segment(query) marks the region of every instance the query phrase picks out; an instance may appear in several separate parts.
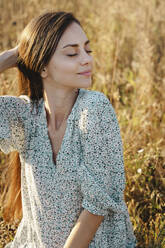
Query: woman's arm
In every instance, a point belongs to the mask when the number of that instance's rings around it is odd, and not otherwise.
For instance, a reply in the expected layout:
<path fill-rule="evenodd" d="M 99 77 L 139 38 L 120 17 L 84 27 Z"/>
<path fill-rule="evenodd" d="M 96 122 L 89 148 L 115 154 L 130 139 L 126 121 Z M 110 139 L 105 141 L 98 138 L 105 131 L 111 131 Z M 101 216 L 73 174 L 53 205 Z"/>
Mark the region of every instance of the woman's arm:
<path fill-rule="evenodd" d="M 78 219 L 69 236 L 63 248 L 88 248 L 89 245 L 95 234 L 97 230 L 104 218 L 104 216 L 101 216 L 90 213 L 88 210 L 84 209 L 81 213 Z"/>
<path fill-rule="evenodd" d="M 16 64 L 18 53 L 18 46 L 15 47 L 15 48 L 5 51 L 0 54 L 0 73 L 6 70 L 7 69 L 11 68 L 16 66 Z"/>

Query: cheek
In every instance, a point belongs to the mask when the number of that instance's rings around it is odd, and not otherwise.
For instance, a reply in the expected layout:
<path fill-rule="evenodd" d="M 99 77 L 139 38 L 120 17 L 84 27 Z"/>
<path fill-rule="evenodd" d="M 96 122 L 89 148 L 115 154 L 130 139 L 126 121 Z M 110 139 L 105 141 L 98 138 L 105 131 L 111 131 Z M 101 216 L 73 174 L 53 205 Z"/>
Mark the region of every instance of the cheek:
<path fill-rule="evenodd" d="M 76 61 L 66 60 L 68 59 L 62 60 L 61 59 L 57 61 L 59 62 L 55 62 L 51 64 L 51 68 L 49 68 L 49 72 L 50 78 L 54 80 L 56 82 L 61 83 L 59 82 L 65 83 L 67 84 L 76 80 L 77 80 L 77 74 L 75 73 L 78 73 L 78 63 L 74 62 Z"/>
<path fill-rule="evenodd" d="M 70 59 L 66 59 L 64 60 L 58 61 L 58 64 L 56 64 L 56 70 L 61 73 L 66 73 L 70 74 L 74 73 L 74 74 L 78 72 L 77 70 L 78 68 L 77 63 L 71 59 L 69 60 Z"/>

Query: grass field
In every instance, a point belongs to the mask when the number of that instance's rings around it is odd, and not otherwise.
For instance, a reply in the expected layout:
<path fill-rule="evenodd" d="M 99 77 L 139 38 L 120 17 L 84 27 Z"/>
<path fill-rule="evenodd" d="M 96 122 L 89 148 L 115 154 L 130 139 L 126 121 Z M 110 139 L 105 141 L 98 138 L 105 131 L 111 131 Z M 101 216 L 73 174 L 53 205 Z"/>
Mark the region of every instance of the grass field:
<path fill-rule="evenodd" d="M 159 0 L 82 0 L 84 1 L 76 0 L 28 0 L 0 0 L 1 15 L 0 16 L 0 51 L 11 48 L 16 44 L 21 32 L 30 19 L 40 13 L 47 9 L 52 9 L 69 11 L 73 12 L 81 22 L 90 40 L 95 62 L 94 67 L 93 83 L 91 89 L 103 92 L 110 100 L 114 107 L 118 117 L 124 147 L 125 169 L 127 181 L 125 192 L 125 198 L 133 225 L 134 231 L 138 241 L 138 248 L 165 248 L 165 0 Z M 16 69 L 11 69 L 0 75 L 0 95 L 6 94 L 11 95 L 17 91 Z M 0 248 L 13 239 L 16 230 L 16 226 L 8 225 L 0 218 Z M 0 157 L 1 169 L 9 158 L 0 152 Z"/>

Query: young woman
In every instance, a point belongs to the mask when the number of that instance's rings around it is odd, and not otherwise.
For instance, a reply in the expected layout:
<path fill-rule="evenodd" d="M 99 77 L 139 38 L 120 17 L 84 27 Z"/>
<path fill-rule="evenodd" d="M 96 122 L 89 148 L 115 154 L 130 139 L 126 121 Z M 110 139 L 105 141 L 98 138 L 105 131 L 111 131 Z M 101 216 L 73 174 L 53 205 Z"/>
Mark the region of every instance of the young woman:
<path fill-rule="evenodd" d="M 2 198 L 3 214 L 6 220 L 16 219 L 20 215 L 22 218 L 15 237 L 6 247 L 15 248 L 117 248 L 134 248 L 136 243 L 123 194 L 125 182 L 122 145 L 119 127 L 113 107 L 106 96 L 100 92 L 83 89 L 91 86 L 92 60 L 90 43 L 79 22 L 71 13 L 61 12 L 49 12 L 41 15 L 30 22 L 24 30 L 18 47 L 1 54 L 0 59 L 0 72 L 17 64 L 19 71 L 19 96 L 0 96 L 0 148 L 6 154 L 13 152 L 14 161 L 8 170 L 8 178 L 10 178 Z"/>

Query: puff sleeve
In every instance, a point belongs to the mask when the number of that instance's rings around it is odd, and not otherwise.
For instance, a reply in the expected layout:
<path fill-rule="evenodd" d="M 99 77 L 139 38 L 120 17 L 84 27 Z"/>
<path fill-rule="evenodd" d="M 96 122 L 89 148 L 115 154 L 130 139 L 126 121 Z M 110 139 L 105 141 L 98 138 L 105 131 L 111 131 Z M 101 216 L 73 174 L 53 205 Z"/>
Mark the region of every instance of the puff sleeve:
<path fill-rule="evenodd" d="M 0 96 L 0 149 L 3 153 L 7 154 L 13 151 L 20 151 L 24 141 L 24 127 L 23 122 L 20 116 L 21 111 L 23 113 L 24 109 L 22 101 L 18 97 L 10 96 Z"/>
<path fill-rule="evenodd" d="M 123 156 L 122 143 L 118 123 L 115 112 L 108 98 L 102 93 L 101 93 L 99 98 L 94 107 L 86 109 L 80 124 L 82 133 L 81 137 L 82 147 L 82 156 L 79 171 L 79 177 L 83 199 L 82 203 L 82 207 L 94 214 L 106 216 L 111 211 L 120 213 L 125 212 L 126 208 L 124 200 L 123 193 L 125 186 L 125 176 L 123 160 Z"/>

